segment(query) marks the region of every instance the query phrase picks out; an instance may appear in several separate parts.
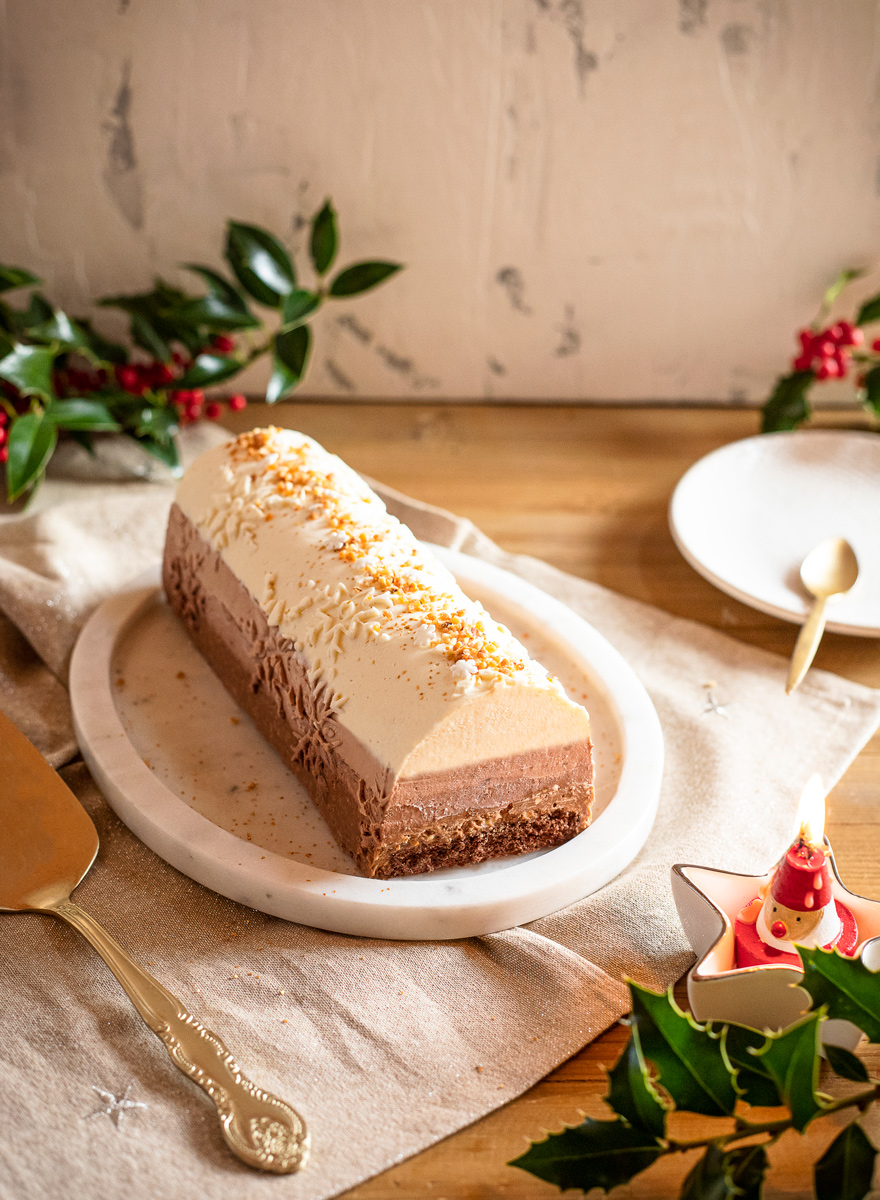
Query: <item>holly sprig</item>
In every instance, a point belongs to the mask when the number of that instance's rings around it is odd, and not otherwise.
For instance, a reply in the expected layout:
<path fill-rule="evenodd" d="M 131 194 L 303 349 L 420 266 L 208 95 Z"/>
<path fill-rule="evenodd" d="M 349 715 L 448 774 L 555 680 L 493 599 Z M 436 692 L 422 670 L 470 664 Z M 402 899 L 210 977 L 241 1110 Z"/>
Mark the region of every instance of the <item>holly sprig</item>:
<path fill-rule="evenodd" d="M 657 993 L 631 982 L 630 1040 L 610 1074 L 606 1102 L 615 1114 L 612 1120 L 585 1119 L 580 1124 L 549 1135 L 510 1163 L 562 1189 L 612 1189 L 652 1166 L 661 1157 L 697 1150 L 704 1151 L 683 1182 L 679 1200 L 744 1197 L 759 1200 L 769 1165 L 767 1150 L 789 1129 L 803 1133 L 813 1121 L 852 1110 L 853 1116 L 813 1167 L 816 1200 L 862 1200 L 871 1190 L 877 1152 L 859 1120 L 880 1097 L 880 1081 L 871 1079 L 861 1059 L 843 1048 L 826 1045 L 827 1062 L 840 1078 L 863 1086 L 838 1100 L 818 1090 L 822 1031 L 829 1019 L 853 1021 L 872 1043 L 880 1043 L 880 977 L 862 963 L 833 951 L 799 948 L 804 974 L 801 985 L 810 995 L 813 1009 L 798 1022 L 775 1034 L 735 1024 L 700 1023 L 677 1006 L 671 992 Z M 676 1110 L 732 1120 L 734 1128 L 703 1139 L 681 1140 L 668 1133 L 668 1118 Z M 771 1120 L 750 1120 L 748 1107 L 783 1108 L 787 1113 Z"/>
<path fill-rule="evenodd" d="M 843 320 L 828 324 L 832 307 L 847 286 L 865 274 L 864 270 L 848 268 L 842 271 L 826 291 L 816 317 L 811 324 L 798 332 L 800 350 L 793 358 L 790 371 L 777 379 L 773 390 L 762 409 L 762 433 L 796 429 L 809 419 L 811 413 L 810 392 L 814 384 L 847 377 L 854 366 L 856 370 L 855 380 L 861 405 L 873 417 L 880 418 L 880 338 L 874 338 L 867 348 L 863 327 L 880 321 L 880 294 L 871 297 L 860 306 L 853 321 Z"/>
<path fill-rule="evenodd" d="M 86 318 L 73 318 L 53 306 L 39 288 L 43 281 L 24 268 L 0 265 L 0 418 L 0 463 L 5 463 L 7 497 L 13 501 L 40 481 L 61 435 L 73 437 L 94 454 L 94 434 L 123 433 L 174 470 L 180 468 L 176 436 L 181 425 L 222 416 L 222 404 L 205 397 L 204 389 L 228 382 L 258 358 L 271 356 L 272 371 L 265 398 L 270 404 L 287 398 L 306 375 L 313 339 L 309 322 L 327 300 L 347 299 L 372 289 L 402 269 L 399 263 L 383 260 L 357 261 L 330 275 L 339 250 L 338 217 L 329 198 L 311 219 L 308 249 L 312 279 L 300 281 L 293 257 L 280 239 L 260 226 L 229 220 L 223 252 L 230 275 L 198 262 L 181 265 L 200 279 L 205 291 L 193 294 L 158 277 L 149 291 L 105 297 L 97 305 L 123 311 L 128 317 L 130 344 L 109 340 Z M 29 293 L 24 306 L 14 307 L 4 296 L 25 288 Z M 227 402 L 233 411 L 243 408 L 247 399 L 238 393 Z"/>

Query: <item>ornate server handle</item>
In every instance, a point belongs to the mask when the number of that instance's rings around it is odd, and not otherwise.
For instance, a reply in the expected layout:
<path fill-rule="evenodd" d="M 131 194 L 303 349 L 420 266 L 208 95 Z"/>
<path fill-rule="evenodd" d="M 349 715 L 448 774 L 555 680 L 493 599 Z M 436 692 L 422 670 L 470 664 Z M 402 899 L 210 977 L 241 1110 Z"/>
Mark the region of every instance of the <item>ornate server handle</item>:
<path fill-rule="evenodd" d="M 68 899 L 47 909 L 82 933 L 109 966 L 147 1025 L 161 1038 L 175 1064 L 210 1096 L 217 1108 L 224 1137 L 234 1153 L 251 1166 L 280 1174 L 296 1172 L 304 1166 L 309 1152 L 309 1136 L 304 1120 L 288 1103 L 257 1087 L 244 1075 L 222 1040 L 193 1017 L 183 1005 L 150 974 L 141 968 L 87 912 Z"/>

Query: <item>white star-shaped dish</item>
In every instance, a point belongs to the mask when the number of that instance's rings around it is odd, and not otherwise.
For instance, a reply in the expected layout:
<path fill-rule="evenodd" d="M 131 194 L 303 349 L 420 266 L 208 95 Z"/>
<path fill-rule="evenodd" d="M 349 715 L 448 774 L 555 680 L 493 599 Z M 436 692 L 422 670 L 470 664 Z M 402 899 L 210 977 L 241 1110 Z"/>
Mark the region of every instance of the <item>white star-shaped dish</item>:
<path fill-rule="evenodd" d="M 740 968 L 735 967 L 734 924 L 740 910 L 759 894 L 759 889 L 769 881 L 775 868 L 761 876 L 747 876 L 699 866 L 677 864 L 672 867 L 672 890 L 681 923 L 698 960 L 687 976 L 689 1005 L 697 1020 L 738 1023 L 760 1029 L 779 1030 L 797 1020 L 809 1010 L 810 995 L 798 985 L 804 976 L 800 969 L 786 964 L 770 964 Z M 833 854 L 829 853 L 833 896 L 853 912 L 859 930 L 859 955 L 871 971 L 880 968 L 880 902 L 861 897 L 849 891 L 840 880 Z M 825 1021 L 822 1034 L 826 1042 L 853 1049 L 862 1034 L 847 1021 Z"/>

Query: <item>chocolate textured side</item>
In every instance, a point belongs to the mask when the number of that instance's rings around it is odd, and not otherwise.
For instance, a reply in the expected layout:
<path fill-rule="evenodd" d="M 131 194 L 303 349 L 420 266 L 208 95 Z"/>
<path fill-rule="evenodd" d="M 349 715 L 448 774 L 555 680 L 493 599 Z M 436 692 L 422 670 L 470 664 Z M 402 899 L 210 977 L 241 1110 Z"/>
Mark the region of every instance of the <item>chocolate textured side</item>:
<path fill-rule="evenodd" d="M 383 878 L 478 862 L 496 856 L 524 853 L 563 842 L 587 826 L 593 794 L 590 742 L 533 751 L 419 777 L 396 779 L 338 719 L 324 686 L 308 684 L 306 661 L 266 618 L 258 603 L 176 504 L 171 506 L 163 569 L 166 596 L 195 644 L 229 691 L 306 787 L 337 840 L 365 874 Z"/>

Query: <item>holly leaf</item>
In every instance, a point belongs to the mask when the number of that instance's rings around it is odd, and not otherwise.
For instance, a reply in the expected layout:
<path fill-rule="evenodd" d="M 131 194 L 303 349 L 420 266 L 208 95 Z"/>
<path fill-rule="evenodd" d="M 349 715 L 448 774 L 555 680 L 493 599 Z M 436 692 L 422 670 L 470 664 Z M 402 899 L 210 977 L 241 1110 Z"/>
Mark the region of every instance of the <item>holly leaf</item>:
<path fill-rule="evenodd" d="M 580 1125 L 565 1129 L 559 1134 L 550 1134 L 545 1141 L 532 1144 L 527 1152 L 507 1164 L 524 1170 L 564 1190 L 568 1188 L 578 1188 L 586 1192 L 595 1186 L 607 1191 L 627 1182 L 637 1174 L 651 1166 L 661 1153 L 661 1145 L 648 1134 L 631 1126 L 619 1118 L 613 1121 L 602 1121 L 586 1118 Z"/>
<path fill-rule="evenodd" d="M 52 318 L 54 312 L 53 308 L 46 298 L 36 291 L 30 294 L 28 308 L 20 316 L 19 326 L 23 331 L 28 330 Z"/>
<path fill-rule="evenodd" d="M 811 995 L 813 1008 L 826 1007 L 828 1018 L 849 1020 L 865 1033 L 871 1043 L 880 1043 L 880 973 L 871 972 L 860 958 L 845 957 L 833 950 L 797 948 L 803 965 L 804 978 L 800 985 Z"/>
<path fill-rule="evenodd" d="M 795 429 L 805 421 L 809 415 L 809 409 L 806 399 L 806 391 L 815 379 L 812 370 L 794 372 L 779 378 L 771 395 L 763 406 L 761 433 Z"/>
<path fill-rule="evenodd" d="M 677 1108 L 710 1116 L 732 1115 L 736 1104 L 735 1075 L 729 1066 L 723 1048 L 721 1034 L 695 1021 L 691 1015 L 682 1011 L 675 1002 L 670 991 L 658 994 L 629 981 L 632 1003 L 632 1022 L 638 1033 L 642 1055 L 653 1067 L 657 1081 L 671 1097 Z"/>
<path fill-rule="evenodd" d="M 176 387 L 186 389 L 212 385 L 230 377 L 240 371 L 243 365 L 239 359 L 233 356 L 210 353 L 204 353 L 198 355 L 175 385 Z"/>
<path fill-rule="evenodd" d="M 153 321 L 142 313 L 136 312 L 130 314 L 130 327 L 132 337 L 136 344 L 160 361 L 166 362 L 171 359 L 172 352 L 168 341 L 160 334 Z"/>
<path fill-rule="evenodd" d="M 766 1039 L 764 1033 L 748 1027 L 731 1024 L 722 1029 L 723 1047 L 732 1069 L 736 1070 L 736 1086 L 742 1099 L 750 1105 L 760 1107 L 775 1107 L 783 1104 L 776 1082 L 764 1063 L 751 1052 L 763 1047 Z"/>
<path fill-rule="evenodd" d="M 824 1013 L 812 1012 L 806 1017 L 778 1033 L 767 1034 L 764 1046 L 756 1051 L 755 1055 L 766 1068 L 776 1083 L 783 1101 L 790 1111 L 793 1125 L 800 1133 L 822 1110 L 823 1106 L 816 1094 L 819 1069 L 819 1026 L 824 1017 Z"/>
<path fill-rule="evenodd" d="M 93 432 L 119 432 L 123 427 L 114 417 L 105 403 L 87 398 L 72 398 L 63 400 L 53 400 L 46 409 L 46 416 L 53 421 L 59 428 Z"/>
<path fill-rule="evenodd" d="M 859 326 L 873 322 L 880 319 L 880 293 L 863 303 L 856 317 L 855 324 Z"/>
<path fill-rule="evenodd" d="M 632 1127 L 656 1137 L 663 1137 L 665 1133 L 666 1111 L 650 1085 L 648 1069 L 641 1052 L 637 1029 L 634 1028 L 626 1047 L 614 1068 L 608 1074 L 609 1090 L 605 1100 L 615 1112 L 626 1119 Z"/>
<path fill-rule="evenodd" d="M 228 225 L 225 256 L 237 279 L 248 294 L 268 307 L 278 308 L 284 296 L 292 290 L 296 282 L 293 264 L 286 250 L 279 240 L 267 231 L 256 226 L 230 221 Z"/>
<path fill-rule="evenodd" d="M 282 327 L 286 328 L 300 322 L 320 305 L 321 297 L 318 293 L 305 289 L 295 289 L 284 298 L 282 309 Z"/>
<path fill-rule="evenodd" d="M 134 440 L 147 452 L 165 464 L 177 475 L 181 473 L 180 459 L 176 443 L 173 439 L 165 441 L 146 436 L 139 436 L 131 434 Z"/>
<path fill-rule="evenodd" d="M 305 370 L 311 342 L 311 332 L 308 326 L 300 325 L 288 330 L 283 330 L 277 334 L 274 340 L 275 350 L 272 375 L 267 389 L 266 398 L 267 403 L 274 403 L 290 394 L 301 380 Z"/>
<path fill-rule="evenodd" d="M 845 1127 L 814 1166 L 815 1193 L 817 1200 L 862 1200 L 872 1191 L 872 1183 L 877 1152 L 859 1125 L 854 1122 Z"/>
<path fill-rule="evenodd" d="M 212 269 L 198 264 L 184 264 L 185 268 L 199 275 L 208 287 L 208 295 L 187 302 L 178 309 L 178 316 L 222 331 L 236 329 L 259 328 L 261 323 L 250 311 L 243 297 L 236 287 Z"/>
<path fill-rule="evenodd" d="M 55 311 L 49 319 L 30 328 L 29 335 L 32 339 L 49 342 L 58 341 L 65 347 L 70 347 L 78 349 L 90 349 L 90 342 L 87 333 L 77 323 L 73 321 L 62 311 Z"/>
<path fill-rule="evenodd" d="M 0 265 L 0 293 L 24 286 L 39 285 L 43 281 L 25 269 L 6 265 Z"/>
<path fill-rule="evenodd" d="M 870 1082 L 870 1076 L 864 1064 L 855 1054 L 844 1048 L 826 1043 L 824 1047 L 825 1054 L 830 1065 L 837 1075 L 854 1082 L 866 1083 Z"/>
<path fill-rule="evenodd" d="M 11 383 L 25 395 L 34 393 L 47 397 L 53 395 L 53 368 L 56 351 L 50 347 L 17 344 L 13 350 L 0 360 L 0 377 Z"/>
<path fill-rule="evenodd" d="M 865 373 L 863 385 L 864 391 L 864 398 L 863 403 L 866 409 L 875 416 L 880 417 L 880 365 L 872 368 Z"/>
<path fill-rule="evenodd" d="M 743 1197 L 747 1200 L 760 1200 L 762 1184 L 768 1165 L 767 1155 L 762 1145 L 747 1146 L 728 1151 L 712 1143 L 685 1178 L 678 1200 L 731 1200 L 735 1197 Z"/>
<path fill-rule="evenodd" d="M 130 421 L 134 426 L 134 434 L 139 437 L 146 437 L 157 443 L 167 444 L 171 442 L 178 431 L 178 419 L 174 410 L 166 407 L 156 407 L 145 405 L 139 412 L 131 414 Z"/>
<path fill-rule="evenodd" d="M 10 426 L 7 446 L 8 454 L 6 469 L 8 500 L 13 501 L 30 487 L 34 486 L 42 475 L 57 443 L 58 432 L 55 423 L 43 413 L 29 412 L 14 420 Z"/>
<path fill-rule="evenodd" d="M 857 269 L 849 268 L 841 271 L 834 281 L 826 290 L 823 297 L 822 306 L 825 310 L 830 309 L 844 289 L 849 283 L 861 277 L 866 273 L 864 269 Z"/>
<path fill-rule="evenodd" d="M 385 261 L 363 261 L 346 268 L 335 277 L 330 286 L 329 295 L 336 298 L 340 298 L 362 293 L 378 285 L 402 268 L 402 264 Z"/>
<path fill-rule="evenodd" d="M 328 198 L 321 209 L 312 220 L 310 243 L 310 253 L 315 270 L 319 276 L 323 276 L 332 264 L 337 252 L 338 245 L 337 218 L 331 202 Z"/>

